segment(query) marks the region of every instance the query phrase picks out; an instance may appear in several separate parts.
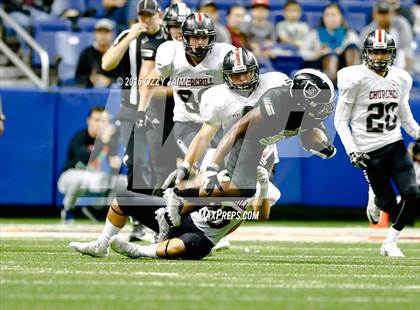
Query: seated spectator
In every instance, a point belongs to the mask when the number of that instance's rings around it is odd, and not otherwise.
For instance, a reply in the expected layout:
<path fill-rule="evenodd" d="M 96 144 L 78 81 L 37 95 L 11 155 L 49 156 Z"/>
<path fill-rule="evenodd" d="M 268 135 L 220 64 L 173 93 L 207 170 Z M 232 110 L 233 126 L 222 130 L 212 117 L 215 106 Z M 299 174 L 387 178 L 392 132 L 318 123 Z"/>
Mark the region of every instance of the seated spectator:
<path fill-rule="evenodd" d="M 241 25 L 243 24 L 247 14 L 246 9 L 243 5 L 239 4 L 235 4 L 228 8 L 227 15 L 227 29 L 230 33 L 232 45 L 239 48 L 240 47 L 251 49 L 249 45 L 247 34 L 241 31 Z"/>
<path fill-rule="evenodd" d="M 87 128 L 76 133 L 71 140 L 68 150 L 67 160 L 58 181 L 58 189 L 64 196 L 63 204 L 64 206 L 61 216 L 63 221 L 68 220 L 75 206 L 76 201 L 79 196 L 85 192 L 103 192 L 109 189 L 115 188 L 116 182 L 125 182 L 125 177 L 116 175 L 111 175 L 106 169 L 107 164 L 115 174 L 121 166 L 121 160 L 118 154 L 118 138 L 116 132 L 116 128 L 110 123 L 109 114 L 100 107 L 93 107 L 89 113 L 87 120 Z"/>
<path fill-rule="evenodd" d="M 94 41 L 92 45 L 83 50 L 80 55 L 75 75 L 78 84 L 84 87 L 108 87 L 113 82 L 113 78 L 118 76 L 117 71 L 115 70 L 107 72 L 102 70 L 101 65 L 102 56 L 108 49 L 111 45 L 113 40 L 113 30 L 115 25 L 113 21 L 106 19 L 100 19 L 95 25 Z"/>
<path fill-rule="evenodd" d="M 397 47 L 397 54 L 394 63 L 397 66 L 405 69 L 410 72 L 412 68 L 414 59 L 412 44 L 413 38 L 412 30 L 408 21 L 403 16 L 397 15 L 387 1 L 388 0 L 379 0 L 376 4 L 373 10 L 373 21 L 361 31 L 360 42 L 363 42 L 366 35 L 378 28 L 385 30 L 392 35 L 396 42 Z"/>
<path fill-rule="evenodd" d="M 219 16 L 216 1 L 212 0 L 202 0 L 197 8 L 198 12 L 206 14 L 209 18 L 213 21 L 216 33 L 216 42 L 225 43 L 231 43 L 230 35 L 226 27 L 219 22 Z"/>
<path fill-rule="evenodd" d="M 307 23 L 300 21 L 302 13 L 300 4 L 295 0 L 290 0 L 286 2 L 283 8 L 284 20 L 279 22 L 276 27 L 276 32 L 278 39 L 279 43 L 284 43 L 292 45 L 300 49 L 303 45 L 304 41 L 306 40 L 309 33 L 309 27 Z"/>
<path fill-rule="evenodd" d="M 248 34 L 249 42 L 252 50 L 265 71 L 269 71 L 272 70 L 270 60 L 272 48 L 275 42 L 275 28 L 272 22 L 268 19 L 270 14 L 269 7 L 269 0 L 252 0 L 251 9 L 251 20 L 243 23 L 241 27 L 242 32 Z"/>
<path fill-rule="evenodd" d="M 360 54 L 358 46 L 358 37 L 356 33 L 347 28 L 342 9 L 335 3 L 331 3 L 324 8 L 320 25 L 318 28 L 311 31 L 302 48 L 301 53 L 308 66 L 320 68 L 335 82 L 337 72 L 340 68 L 360 63 Z"/>

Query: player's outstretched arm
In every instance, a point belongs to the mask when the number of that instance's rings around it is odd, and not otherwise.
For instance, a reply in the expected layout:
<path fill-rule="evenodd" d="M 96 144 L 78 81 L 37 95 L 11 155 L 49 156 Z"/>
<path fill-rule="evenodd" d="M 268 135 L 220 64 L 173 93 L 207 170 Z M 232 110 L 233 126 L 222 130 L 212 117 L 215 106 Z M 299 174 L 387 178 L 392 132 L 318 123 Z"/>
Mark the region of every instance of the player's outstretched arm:
<path fill-rule="evenodd" d="M 213 164 L 220 165 L 223 161 L 226 156 L 230 151 L 236 141 L 242 137 L 244 137 L 250 125 L 259 124 L 263 120 L 263 116 L 259 107 L 252 110 L 243 116 L 228 132 L 222 139 L 219 144 L 213 157 L 212 162 Z"/>
<path fill-rule="evenodd" d="M 417 122 L 414 118 L 411 111 L 409 104 L 409 96 L 411 89 L 411 83 L 410 83 L 407 90 L 404 93 L 404 97 L 402 100 L 398 110 L 399 118 L 401 122 L 401 125 L 404 129 L 412 138 L 418 142 L 420 142 L 420 127 Z"/>
<path fill-rule="evenodd" d="M 124 38 L 119 41 L 118 42 L 119 38 L 116 39 L 117 43 L 112 46 L 103 56 L 101 66 L 104 71 L 110 71 L 116 68 L 121 61 L 128 48 L 131 41 L 139 37 L 142 33 L 147 31 L 146 26 L 140 23 L 136 23 L 131 26 L 128 34 Z"/>
<path fill-rule="evenodd" d="M 152 82 L 157 81 L 159 81 L 162 77 L 161 73 L 159 71 L 155 66 L 153 70 L 146 75 L 140 77 L 140 81 L 144 81 L 147 79 L 151 83 L 140 83 L 139 91 L 140 93 L 139 100 L 138 111 L 142 111 L 145 112 L 150 103 L 150 102 L 156 91 L 159 83 L 152 83 Z"/>

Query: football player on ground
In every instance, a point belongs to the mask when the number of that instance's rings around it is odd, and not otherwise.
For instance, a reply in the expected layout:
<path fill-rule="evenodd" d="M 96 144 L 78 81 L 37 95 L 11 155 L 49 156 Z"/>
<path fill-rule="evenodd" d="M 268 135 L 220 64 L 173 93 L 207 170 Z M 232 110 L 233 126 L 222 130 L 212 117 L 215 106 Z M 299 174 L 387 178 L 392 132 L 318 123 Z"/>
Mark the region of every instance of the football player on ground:
<path fill-rule="evenodd" d="M 411 208 L 415 208 L 415 201 L 419 191 L 416 182 L 412 161 L 402 141 L 401 125 L 408 134 L 416 140 L 420 141 L 420 127 L 414 119 L 409 106 L 409 95 L 412 84 L 412 79 L 406 71 L 393 66 L 393 62 L 396 54 L 396 46 L 393 37 L 383 30 L 376 30 L 367 35 L 364 41 L 363 54 L 364 64 L 343 68 L 338 73 L 339 99 L 335 119 L 335 126 L 352 164 L 356 167 L 363 169 L 368 182 L 376 195 L 375 204 L 370 204 L 367 210 L 368 219 L 373 223 L 378 223 L 380 208 L 391 214 L 395 221 L 389 230 L 386 238 L 381 247 L 380 253 L 385 256 L 404 257 L 397 245 L 398 238 L 407 221 Z M 398 206 L 392 186 L 391 180 L 395 183 L 402 197 L 401 202 Z"/>
<path fill-rule="evenodd" d="M 238 227 L 247 217 L 244 212 L 252 210 L 257 212 L 257 219 L 263 221 L 268 219 L 271 207 L 280 197 L 280 192 L 269 182 L 269 174 L 270 166 L 258 166 L 257 190 L 254 198 L 242 201 L 222 203 L 220 207 L 204 207 L 199 211 L 194 211 L 180 218 L 180 225 L 170 229 L 168 237 L 161 242 L 145 246 L 140 246 L 115 237 L 124 226 L 126 222 L 127 216 L 131 216 L 156 232 L 159 232 L 159 227 L 168 223 L 158 223 L 154 215 L 165 212 L 166 199 L 156 196 L 149 196 L 127 191 L 124 195 L 120 194 L 109 209 L 106 222 L 102 232 L 97 240 L 90 242 L 72 242 L 68 245 L 79 253 L 96 257 L 104 257 L 108 256 L 110 244 L 114 251 L 126 256 L 134 258 L 144 257 L 165 258 L 200 259 L 208 255 L 215 244 L 226 235 Z M 188 209 L 188 203 L 184 207 Z M 261 204 L 256 203 L 261 200 Z"/>
<path fill-rule="evenodd" d="M 179 222 L 179 206 L 191 197 L 219 197 L 235 199 L 239 200 L 254 196 L 258 164 L 266 147 L 285 139 L 299 134 L 303 145 L 306 150 L 323 158 L 330 158 L 335 155 L 336 149 L 328 140 L 323 122 L 334 110 L 334 102 L 335 90 L 332 82 L 324 73 L 311 69 L 302 69 L 297 72 L 292 82 L 282 86 L 270 89 L 256 102 L 256 107 L 242 117 L 229 131 L 220 142 L 211 162 L 203 176 L 203 188 L 186 186 L 181 182 L 171 191 L 165 191 L 167 205 L 164 216 L 171 225 L 177 226 Z M 220 168 L 224 163 L 225 158 L 229 152 L 234 153 L 228 158 L 227 167 L 231 180 L 221 182 L 220 173 Z M 238 143 L 242 143 L 241 149 L 234 146 Z M 162 225 L 160 230 L 161 234 L 166 230 Z"/>

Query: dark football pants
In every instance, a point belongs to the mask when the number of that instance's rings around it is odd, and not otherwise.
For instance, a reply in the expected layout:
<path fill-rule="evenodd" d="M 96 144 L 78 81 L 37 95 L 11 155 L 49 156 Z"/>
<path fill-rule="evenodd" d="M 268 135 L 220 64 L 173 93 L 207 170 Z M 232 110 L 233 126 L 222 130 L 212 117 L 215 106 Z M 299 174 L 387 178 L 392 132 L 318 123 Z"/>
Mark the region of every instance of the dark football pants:
<path fill-rule="evenodd" d="M 149 228 L 156 232 L 159 232 L 159 227 L 155 217 L 155 211 L 160 208 L 166 206 L 164 199 L 160 197 L 144 195 L 126 191 L 118 194 L 117 202 L 124 215 L 131 216 Z M 212 242 L 205 236 L 203 232 L 196 227 L 189 215 L 182 218 L 180 226 L 171 228 L 169 235 L 169 239 L 178 238 L 182 240 L 187 251 L 181 256 L 176 258 L 189 259 L 201 259 L 209 254 L 213 246 Z"/>
<path fill-rule="evenodd" d="M 150 188 L 151 178 L 150 166 L 148 161 L 146 137 L 145 131 L 141 129 L 136 129 L 134 125 L 136 118 L 136 112 L 135 108 L 129 108 L 123 105 L 120 110 L 119 117 L 120 121 L 121 143 L 125 147 L 127 159 L 126 164 L 128 168 L 127 178 L 128 180 L 128 184 L 127 189 L 134 191 L 147 193 L 151 192 Z"/>
<path fill-rule="evenodd" d="M 393 228 L 399 231 L 403 229 L 407 222 L 415 207 L 417 197 L 419 193 L 419 189 L 417 185 L 412 161 L 402 141 L 397 141 L 378 150 L 368 153 L 371 158 L 365 171 L 369 182 L 375 194 L 376 198 L 375 202 L 380 208 L 390 214 L 394 221 Z M 392 185 L 391 180 L 394 182 L 401 196 L 401 203 L 397 205 L 395 194 Z"/>
<path fill-rule="evenodd" d="M 160 189 L 167 176 L 176 168 L 176 157 L 181 155 L 175 143 L 175 140 L 173 132 L 173 100 L 168 100 L 171 98 L 167 98 L 166 103 L 162 102 L 152 102 L 147 112 L 149 119 L 158 123 L 155 129 L 147 131 L 147 141 L 150 152 L 151 167 L 153 172 L 153 180 L 152 184 L 155 189 Z"/>

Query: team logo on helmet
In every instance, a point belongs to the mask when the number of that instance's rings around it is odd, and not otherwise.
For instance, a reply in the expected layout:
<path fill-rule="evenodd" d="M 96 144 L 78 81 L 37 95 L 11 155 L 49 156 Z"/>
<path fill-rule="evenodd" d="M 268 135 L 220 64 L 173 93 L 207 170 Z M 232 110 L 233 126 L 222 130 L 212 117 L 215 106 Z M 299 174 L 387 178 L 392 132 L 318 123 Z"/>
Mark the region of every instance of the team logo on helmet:
<path fill-rule="evenodd" d="M 310 81 L 308 81 L 304 87 L 303 89 L 304 97 L 307 99 L 312 99 L 318 96 L 318 95 L 321 91 L 321 89 L 315 84 Z"/>

